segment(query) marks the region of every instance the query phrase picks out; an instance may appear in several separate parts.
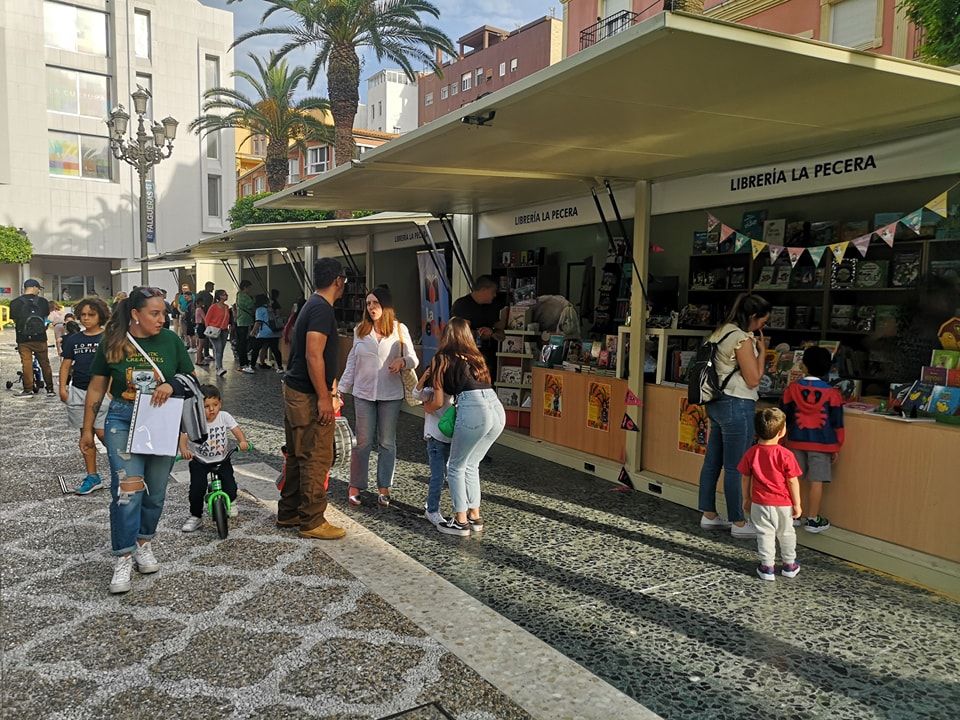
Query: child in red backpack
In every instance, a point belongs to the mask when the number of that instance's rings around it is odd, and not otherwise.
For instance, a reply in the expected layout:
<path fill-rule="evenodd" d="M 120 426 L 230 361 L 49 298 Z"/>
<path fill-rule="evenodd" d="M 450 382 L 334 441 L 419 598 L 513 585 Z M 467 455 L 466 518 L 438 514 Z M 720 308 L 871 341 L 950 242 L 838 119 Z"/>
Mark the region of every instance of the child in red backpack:
<path fill-rule="evenodd" d="M 804 349 L 803 362 L 807 376 L 788 385 L 784 391 L 782 406 L 787 418 L 786 445 L 794 452 L 809 488 L 806 520 L 801 522 L 807 532 L 820 533 L 830 528 L 830 522 L 819 514 L 824 484 L 832 481 L 832 465 L 836 460 L 844 440 L 843 395 L 823 379 L 829 374 L 832 357 L 827 348 L 812 346 Z"/>

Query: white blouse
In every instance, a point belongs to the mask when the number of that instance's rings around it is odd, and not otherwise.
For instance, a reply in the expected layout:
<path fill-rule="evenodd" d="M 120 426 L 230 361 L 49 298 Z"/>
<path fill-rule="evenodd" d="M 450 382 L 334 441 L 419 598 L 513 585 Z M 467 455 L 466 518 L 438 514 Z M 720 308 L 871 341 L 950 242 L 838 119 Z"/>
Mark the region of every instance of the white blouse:
<path fill-rule="evenodd" d="M 419 361 L 414 351 L 412 340 L 407 328 L 404 324 L 397 322 L 391 335 L 378 341 L 373 331 L 362 338 L 358 338 L 355 332 L 353 346 L 347 358 L 345 368 L 339 382 L 339 390 L 369 401 L 403 400 L 404 390 L 400 374 L 390 372 L 389 366 L 396 358 L 403 357 L 406 369 L 416 369 Z"/>

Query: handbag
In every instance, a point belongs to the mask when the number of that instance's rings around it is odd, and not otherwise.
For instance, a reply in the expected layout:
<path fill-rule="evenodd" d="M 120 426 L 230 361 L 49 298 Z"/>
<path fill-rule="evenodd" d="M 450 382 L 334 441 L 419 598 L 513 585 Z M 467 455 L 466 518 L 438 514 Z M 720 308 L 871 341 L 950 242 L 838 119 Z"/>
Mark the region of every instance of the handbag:
<path fill-rule="evenodd" d="M 443 414 L 438 422 L 438 428 L 442 434 L 449 438 L 453 437 L 455 427 L 457 412 L 456 405 L 451 405 Z"/>
<path fill-rule="evenodd" d="M 413 393 L 418 383 L 418 377 L 413 369 L 404 368 L 400 373 L 402 383 L 404 390 L 404 399 L 407 404 L 411 406 L 415 406 L 422 405 L 422 401 L 417 398 Z M 402 338 L 402 332 L 398 329 L 398 334 L 400 334 L 400 342 L 401 358 L 405 357 L 404 348 L 404 344 Z"/>
<path fill-rule="evenodd" d="M 206 326 L 204 332 L 205 337 L 212 339 L 220 338 L 221 333 L 221 328 L 214 326 Z"/>

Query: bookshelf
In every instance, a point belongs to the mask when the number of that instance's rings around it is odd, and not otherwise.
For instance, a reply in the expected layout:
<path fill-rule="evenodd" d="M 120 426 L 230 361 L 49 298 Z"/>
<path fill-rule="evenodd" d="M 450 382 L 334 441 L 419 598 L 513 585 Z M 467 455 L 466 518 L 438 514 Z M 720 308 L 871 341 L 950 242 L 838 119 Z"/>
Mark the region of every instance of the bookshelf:
<path fill-rule="evenodd" d="M 366 280 L 365 276 L 352 276 L 343 295 L 334 305 L 335 317 L 339 325 L 351 328 L 360 322 L 365 311 L 366 295 Z"/>

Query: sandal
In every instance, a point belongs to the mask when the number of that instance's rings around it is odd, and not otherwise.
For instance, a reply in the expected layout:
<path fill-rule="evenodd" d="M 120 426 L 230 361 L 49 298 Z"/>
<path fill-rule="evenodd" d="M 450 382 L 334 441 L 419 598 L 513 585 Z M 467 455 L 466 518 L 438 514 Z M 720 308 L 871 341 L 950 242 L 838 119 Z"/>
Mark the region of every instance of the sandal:
<path fill-rule="evenodd" d="M 390 504 L 390 495 L 380 493 L 382 494 L 378 494 L 378 504 L 383 507 L 388 507 Z"/>
<path fill-rule="evenodd" d="M 353 506 L 361 506 L 362 504 L 360 495 L 360 491 L 354 488 L 350 487 L 348 490 L 348 503 Z"/>

